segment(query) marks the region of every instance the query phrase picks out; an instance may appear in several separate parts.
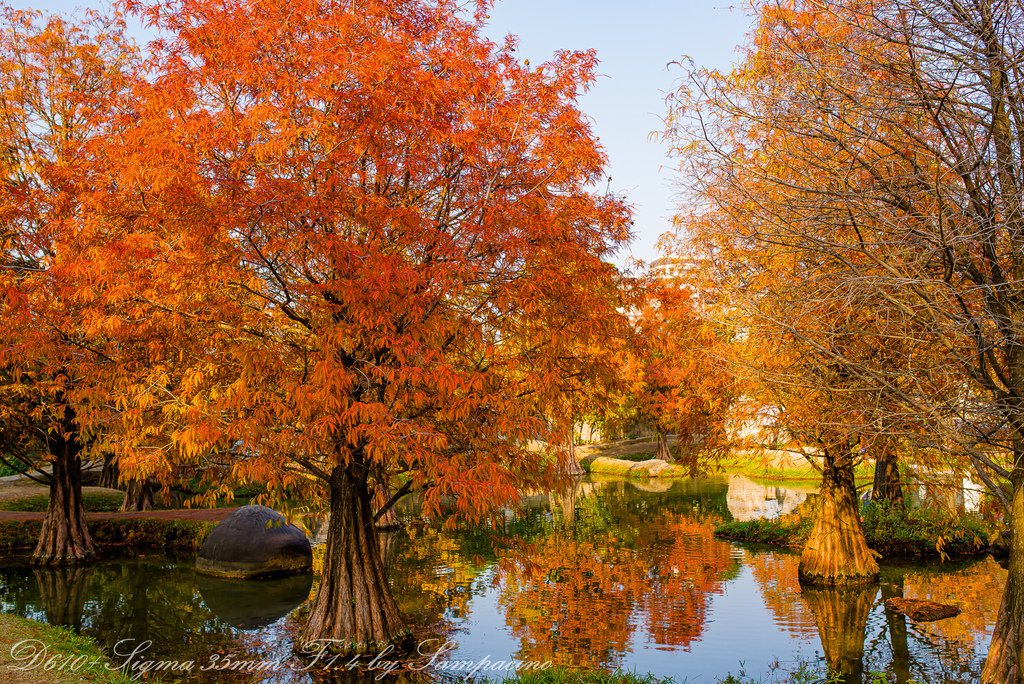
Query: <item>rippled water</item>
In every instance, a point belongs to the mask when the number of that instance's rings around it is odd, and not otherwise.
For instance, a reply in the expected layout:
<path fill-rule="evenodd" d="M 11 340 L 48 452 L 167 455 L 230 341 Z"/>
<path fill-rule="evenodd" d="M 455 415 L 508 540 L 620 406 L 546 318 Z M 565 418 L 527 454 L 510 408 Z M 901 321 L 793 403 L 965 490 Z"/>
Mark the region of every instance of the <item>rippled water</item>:
<path fill-rule="evenodd" d="M 501 515 L 489 524 L 451 530 L 423 521 L 406 509 L 407 530 L 384 534 L 384 551 L 400 606 L 419 639 L 454 645 L 446 657 L 460 663 L 527 661 L 649 672 L 684 682 L 712 682 L 728 673 L 762 676 L 803 663 L 819 670 L 829 666 L 856 682 L 872 671 L 888 671 L 894 681 L 974 682 L 989 641 L 1005 573 L 991 558 L 968 565 L 885 566 L 881 584 L 861 590 L 800 590 L 794 553 L 738 545 L 713 538 L 716 521 L 776 515 L 794 509 L 808 496 L 803 491 L 758 485 L 742 477 L 663 482 L 585 480 L 566 495 L 530 497 L 523 511 Z M 315 680 L 292 655 L 292 635 L 300 617 L 282 617 L 311 594 L 311 577 L 253 583 L 196 577 L 190 559 L 144 557 L 70 570 L 31 569 L 23 564 L 0 566 L 0 609 L 74 628 L 92 636 L 121 664 L 135 645 L 151 640 L 152 646 L 131 661 L 193 661 L 190 671 L 163 672 L 164 682 L 307 682 Z M 964 609 L 958 618 L 918 625 L 885 612 L 881 602 L 894 595 L 954 602 Z M 258 674 L 215 670 L 234 661 L 261 670 Z M 377 673 L 346 672 L 332 679 L 372 679 Z"/>

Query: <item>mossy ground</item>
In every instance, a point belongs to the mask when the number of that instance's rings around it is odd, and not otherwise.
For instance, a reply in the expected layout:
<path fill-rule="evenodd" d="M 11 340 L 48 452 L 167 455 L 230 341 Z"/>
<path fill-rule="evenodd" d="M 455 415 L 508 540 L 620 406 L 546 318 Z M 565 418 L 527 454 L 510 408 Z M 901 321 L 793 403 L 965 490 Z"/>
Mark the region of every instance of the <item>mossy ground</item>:
<path fill-rule="evenodd" d="M 86 512 L 111 512 L 120 510 L 124 500 L 124 493 L 115 491 L 105 492 L 87 492 L 83 492 L 83 504 Z M 38 494 L 29 496 L 0 499 L 0 511 L 46 512 L 50 498 L 45 494 Z"/>
<path fill-rule="evenodd" d="M 197 551 L 216 523 L 210 520 L 174 519 L 147 517 L 89 518 L 88 523 L 91 536 L 104 555 L 122 556 L 143 550 L 157 550 L 169 553 L 187 553 Z M 34 548 L 39 539 L 41 520 L 0 520 L 0 550 L 5 552 L 28 551 Z"/>

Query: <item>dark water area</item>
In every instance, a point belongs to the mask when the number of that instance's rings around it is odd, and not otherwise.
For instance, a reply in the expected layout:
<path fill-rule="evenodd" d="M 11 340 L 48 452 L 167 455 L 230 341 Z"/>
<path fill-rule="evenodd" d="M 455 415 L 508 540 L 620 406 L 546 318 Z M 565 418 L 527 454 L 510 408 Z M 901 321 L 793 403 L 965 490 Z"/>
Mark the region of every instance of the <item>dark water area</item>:
<path fill-rule="evenodd" d="M 411 661 L 416 674 L 463 676 L 476 665 L 476 677 L 503 678 L 510 662 L 647 671 L 680 682 L 713 682 L 729 673 L 766 679 L 800 667 L 822 673 L 828 666 L 856 682 L 883 671 L 895 682 L 971 682 L 977 679 L 996 615 L 1005 573 L 991 558 L 965 564 L 884 566 L 881 584 L 858 590 L 800 589 L 795 553 L 740 545 L 713 538 L 717 521 L 772 516 L 791 511 L 805 500 L 808 492 L 724 477 L 671 482 L 586 479 L 566 494 L 529 497 L 522 511 L 509 511 L 486 524 L 453 529 L 421 520 L 411 508 L 404 511 L 408 528 L 383 534 L 382 545 L 398 603 L 426 652 L 443 652 Z M 129 675 L 152 667 L 164 682 L 267 682 L 373 681 L 392 665 L 382 658 L 371 672 L 351 670 L 335 660 L 331 676 L 293 655 L 293 641 L 306 601 L 316 589 L 315 576 L 246 583 L 196 576 L 191 559 L 148 556 L 71 569 L 39 569 L 17 562 L 0 565 L 0 610 L 70 628 L 95 638 L 117 665 L 126 663 Z M 885 612 L 882 602 L 893 595 L 953 602 L 964 610 L 959 617 L 932 623 L 916 623 Z"/>

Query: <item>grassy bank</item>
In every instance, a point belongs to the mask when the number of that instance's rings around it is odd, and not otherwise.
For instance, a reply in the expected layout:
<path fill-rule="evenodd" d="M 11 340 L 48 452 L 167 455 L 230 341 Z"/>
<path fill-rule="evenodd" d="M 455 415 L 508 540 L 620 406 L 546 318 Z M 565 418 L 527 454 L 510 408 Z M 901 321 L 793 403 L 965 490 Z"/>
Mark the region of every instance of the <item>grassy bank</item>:
<path fill-rule="evenodd" d="M 886 558 L 926 559 L 937 558 L 965 558 L 988 552 L 995 531 L 993 526 L 970 514 L 956 515 L 942 510 L 919 508 L 904 510 L 872 502 L 864 507 L 862 521 L 868 546 Z M 738 541 L 770 544 L 797 549 L 803 548 L 814 524 L 813 510 L 799 515 L 783 516 L 776 520 L 731 521 L 717 526 L 715 536 Z"/>
<path fill-rule="evenodd" d="M 157 550 L 173 553 L 196 552 L 216 523 L 209 521 L 160 519 L 156 518 L 102 518 L 88 521 L 89 530 L 94 542 L 107 555 L 129 555 L 136 550 Z M 39 538 L 41 520 L 23 521 L 0 521 L 0 551 L 27 551 L 34 548 Z"/>
<path fill-rule="evenodd" d="M 82 497 L 84 509 L 88 512 L 111 512 L 120 510 L 124 500 L 124 493 L 120 492 L 85 492 Z M 49 504 L 49 496 L 44 494 L 9 498 L 0 500 L 0 511 L 46 512 Z"/>
<path fill-rule="evenodd" d="M 803 457 L 788 451 L 767 449 L 757 451 L 735 452 L 702 466 L 704 475 L 743 475 L 754 480 L 777 485 L 791 483 L 795 486 L 817 484 L 821 478 L 820 472 Z M 652 441 L 632 441 L 581 447 L 581 465 L 585 471 L 599 474 L 641 478 L 686 478 L 695 474 L 689 467 L 671 464 L 664 466 L 655 460 L 656 444 Z M 874 474 L 871 463 L 862 463 L 854 470 L 857 483 L 869 482 Z"/>
<path fill-rule="evenodd" d="M 122 673 L 108 669 L 109 661 L 92 639 L 79 635 L 68 629 L 56 627 L 10 615 L 0 614 L 0 679 L 7 684 L 128 684 L 131 680 Z M 32 661 L 35 654 L 42 656 L 45 647 L 45 656 L 38 659 L 51 664 L 50 668 L 46 668 L 43 662 Z M 21 642 L 26 642 L 18 648 L 14 647 Z"/>

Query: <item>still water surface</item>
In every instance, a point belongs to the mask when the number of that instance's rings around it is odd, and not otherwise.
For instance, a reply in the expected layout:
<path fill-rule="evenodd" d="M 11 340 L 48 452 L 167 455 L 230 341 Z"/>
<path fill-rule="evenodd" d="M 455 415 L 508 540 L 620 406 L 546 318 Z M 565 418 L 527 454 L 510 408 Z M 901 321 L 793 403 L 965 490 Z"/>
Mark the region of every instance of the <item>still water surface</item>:
<path fill-rule="evenodd" d="M 711 533 L 718 520 L 770 517 L 791 511 L 806 499 L 807 492 L 725 477 L 671 482 L 585 479 L 570 494 L 529 498 L 524 510 L 499 516 L 488 524 L 451 529 L 424 522 L 407 508 L 408 529 L 384 534 L 384 551 L 400 606 L 419 639 L 454 645 L 446 657 L 461 664 L 516 660 L 648 672 L 680 682 L 713 682 L 729 673 L 763 677 L 804 664 L 820 671 L 829 666 L 857 682 L 872 672 L 889 672 L 890 681 L 975 682 L 991 635 L 1005 572 L 991 558 L 969 564 L 885 566 L 881 584 L 860 590 L 800 590 L 796 554 L 716 540 Z M 118 664 L 129 660 L 142 669 L 147 661 L 192 662 L 177 672 L 162 672 L 162 681 L 304 683 L 324 680 L 292 657 L 292 636 L 300 618 L 291 610 L 310 595 L 313 578 L 301 577 L 261 582 L 236 582 L 196 576 L 190 560 L 158 556 L 106 562 L 78 569 L 38 569 L 19 563 L 0 565 L 0 610 L 74 628 L 95 638 Z M 918 625 L 885 612 L 882 602 L 893 595 L 954 602 L 964 609 L 958 618 Z M 377 673 L 344 672 L 326 680 L 373 680 Z M 130 660 L 126 654 L 147 641 L 153 645 Z M 500 679 L 504 671 L 480 671 Z"/>

